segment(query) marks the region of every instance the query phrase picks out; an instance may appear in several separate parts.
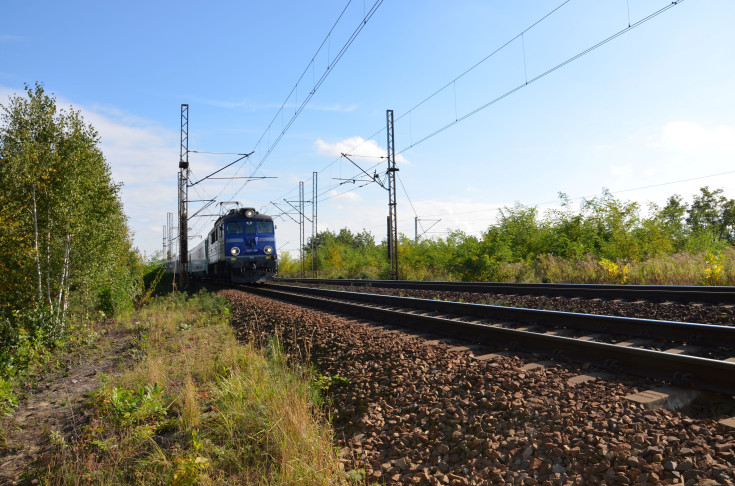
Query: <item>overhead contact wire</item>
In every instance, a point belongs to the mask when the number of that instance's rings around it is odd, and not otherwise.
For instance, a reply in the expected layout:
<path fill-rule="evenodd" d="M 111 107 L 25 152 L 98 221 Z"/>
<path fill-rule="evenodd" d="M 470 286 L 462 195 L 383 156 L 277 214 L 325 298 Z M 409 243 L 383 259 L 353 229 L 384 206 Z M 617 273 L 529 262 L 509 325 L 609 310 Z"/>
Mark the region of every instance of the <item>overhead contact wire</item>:
<path fill-rule="evenodd" d="M 676 0 L 664 7 L 644 18 L 619 31 L 607 38 L 590 47 L 550 69 L 542 73 L 496 98 L 442 127 L 412 144 L 399 151 L 400 154 L 433 137 L 453 126 L 511 95 L 523 88 L 541 79 L 604 45 L 637 27 L 665 12 L 684 1 L 685 0 Z"/>
<path fill-rule="evenodd" d="M 303 110 L 334 68 L 338 63 L 355 40 L 359 34 L 378 9 L 384 0 L 377 0 L 345 43 L 335 56 L 333 60 L 329 62 L 327 68 L 308 94 L 296 110 L 294 114 L 289 120 L 252 171 L 250 175 L 254 175 L 268 158 L 293 123 Z M 308 72 L 308 67 L 324 45 L 324 41 L 319 49 L 305 70 L 304 73 Z M 234 199 L 245 186 L 247 182 L 232 195 Z M 339 19 L 332 28 L 325 41 L 331 39 L 331 33 L 336 26 Z M 350 4 L 348 3 L 339 18 L 341 18 L 345 11 Z M 290 93 L 283 106 L 286 104 L 291 95 Z M 265 133 L 256 145 L 256 148 L 260 143 Z M 299 80 L 303 79 L 303 72 Z M 267 130 L 269 130 L 273 122 L 273 120 Z M 278 112 L 282 112 L 283 107 Z M 297 81 L 294 91 L 298 84 Z M 274 120 L 278 117 L 277 113 Z"/>

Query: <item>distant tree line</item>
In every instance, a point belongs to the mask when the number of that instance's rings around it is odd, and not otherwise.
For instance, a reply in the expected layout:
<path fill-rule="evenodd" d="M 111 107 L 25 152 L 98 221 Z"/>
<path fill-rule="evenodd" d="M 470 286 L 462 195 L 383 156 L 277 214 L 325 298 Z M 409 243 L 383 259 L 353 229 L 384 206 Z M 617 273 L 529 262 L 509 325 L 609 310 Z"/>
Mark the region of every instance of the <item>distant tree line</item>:
<path fill-rule="evenodd" d="M 399 242 L 400 277 L 406 279 L 438 279 L 472 281 L 521 281 L 720 284 L 735 283 L 735 271 L 733 262 L 735 237 L 735 200 L 726 198 L 722 189 L 711 190 L 704 186 L 689 205 L 678 195 L 671 196 L 663 207 L 651 205 L 643 217 L 639 203 L 617 199 L 606 189 L 599 197 L 583 200 L 576 210 L 566 195 L 560 193 L 561 209 L 540 213 L 537 207 L 518 205 L 500 210 L 497 221 L 478 237 L 460 231 L 452 231 L 442 238 L 415 241 L 402 235 Z M 389 271 L 385 241 L 378 244 L 368 231 L 356 233 L 343 229 L 336 233 L 328 230 L 317 234 L 318 252 L 313 256 L 311 237 L 304 248 L 306 273 L 310 275 L 314 259 L 320 276 L 352 278 L 388 278 Z M 281 273 L 295 275 L 300 271 L 299 262 L 286 257 L 281 263 Z"/>

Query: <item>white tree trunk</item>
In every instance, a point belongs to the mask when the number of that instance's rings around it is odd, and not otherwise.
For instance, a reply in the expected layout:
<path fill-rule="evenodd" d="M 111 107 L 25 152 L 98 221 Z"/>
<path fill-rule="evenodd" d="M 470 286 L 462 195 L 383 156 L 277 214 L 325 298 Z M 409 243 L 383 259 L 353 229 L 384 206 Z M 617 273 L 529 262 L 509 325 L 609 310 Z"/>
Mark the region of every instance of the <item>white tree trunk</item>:
<path fill-rule="evenodd" d="M 66 313 L 68 306 L 68 298 L 70 291 L 70 275 L 71 261 L 70 246 L 71 237 L 69 233 L 67 235 L 67 251 L 65 261 L 65 279 L 63 287 L 64 289 L 63 298 L 63 302 L 61 306 L 61 317 L 62 321 L 65 321 Z"/>
<path fill-rule="evenodd" d="M 57 305 L 57 311 L 60 315 L 62 311 L 66 311 L 66 303 L 67 301 L 66 296 L 69 292 L 68 285 L 70 260 L 69 256 L 71 249 L 71 233 L 67 232 L 64 245 L 64 262 L 61 268 L 61 282 L 59 282 L 59 297 Z M 61 307 L 63 302 L 63 308 Z"/>
<path fill-rule="evenodd" d="M 51 295 L 51 266 L 51 241 L 50 218 L 50 214 L 48 214 L 47 219 L 46 246 L 46 283 L 47 303 L 53 312 L 53 303 Z"/>
<path fill-rule="evenodd" d="M 36 197 L 36 189 L 34 185 L 32 193 L 33 209 L 34 238 L 35 262 L 36 262 L 38 282 L 38 299 L 39 303 L 43 300 L 42 281 L 42 277 L 39 251 L 38 230 L 37 210 Z"/>

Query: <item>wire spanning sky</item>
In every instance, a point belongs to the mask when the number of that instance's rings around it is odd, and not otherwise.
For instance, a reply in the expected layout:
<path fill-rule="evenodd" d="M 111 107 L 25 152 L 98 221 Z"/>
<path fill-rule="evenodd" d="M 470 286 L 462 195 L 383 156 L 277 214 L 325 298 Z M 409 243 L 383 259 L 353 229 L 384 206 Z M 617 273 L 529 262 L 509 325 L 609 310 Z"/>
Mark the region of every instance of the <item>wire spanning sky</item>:
<path fill-rule="evenodd" d="M 735 17 L 735 4 L 729 0 L 686 0 L 675 6 L 668 0 L 538 0 L 530 3 L 483 0 L 449 2 L 326 0 L 322 2 L 220 2 L 215 6 L 194 2 L 129 2 L 125 4 L 9 3 L 0 17 L 0 104 L 26 83 L 43 82 L 63 106 L 74 105 L 98 130 L 116 182 L 123 182 L 123 201 L 139 248 L 149 254 L 160 249 L 166 212 L 176 212 L 176 178 L 179 149 L 180 103 L 189 103 L 189 158 L 195 181 L 256 148 L 245 164 L 237 164 L 219 175 L 268 177 L 246 183 L 243 179 L 205 181 L 191 189 L 190 200 L 233 199 L 274 215 L 298 198 L 298 181 L 304 181 L 306 198 L 311 200 L 312 172 L 319 172 L 319 229 L 367 231 L 384 240 L 388 195 L 339 153 L 348 153 L 368 174 L 385 172 L 385 111 L 395 110 L 399 169 L 398 200 L 399 231 L 413 238 L 415 216 L 431 238 L 455 229 L 478 234 L 494 221 L 498 209 L 518 203 L 555 208 L 559 191 L 573 198 L 598 196 L 605 187 L 622 199 L 662 204 L 673 193 L 690 200 L 699 187 L 724 188 L 726 197 L 735 197 L 735 34 L 729 22 Z M 298 226 L 285 216 L 277 221 L 279 246 L 294 253 L 298 245 Z M 190 225 L 195 245 L 208 229 L 209 218 L 195 218 Z M 540 79 L 534 79 L 619 32 L 618 37 Z M 665 12 L 632 29 L 628 28 L 667 6 Z M 486 108 L 444 130 L 438 131 L 488 103 Z M 264 161 L 263 157 L 284 128 L 289 128 Z M 191 214 L 203 203 L 192 203 Z"/>

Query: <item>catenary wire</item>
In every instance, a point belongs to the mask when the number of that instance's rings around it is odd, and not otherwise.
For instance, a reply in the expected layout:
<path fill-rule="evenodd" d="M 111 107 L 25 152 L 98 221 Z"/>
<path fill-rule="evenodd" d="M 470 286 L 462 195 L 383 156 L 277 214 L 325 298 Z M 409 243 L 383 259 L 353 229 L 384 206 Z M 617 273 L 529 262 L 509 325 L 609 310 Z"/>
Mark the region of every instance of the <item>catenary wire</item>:
<path fill-rule="evenodd" d="M 539 80 L 606 44 L 627 32 L 658 16 L 673 7 L 683 2 L 685 0 L 676 0 L 638 21 L 598 43 L 522 84 L 459 118 L 411 144 L 399 152 L 400 154 L 433 137 L 453 126 L 516 92 L 522 88 Z M 493 52 L 425 99 L 396 119 L 399 120 L 448 87 L 492 56 L 508 44 L 512 42 L 570 1 L 568 0 L 558 6 L 537 22 Z M 327 200 L 358 189 L 368 184 L 364 184 L 322 199 Z M 370 140 L 385 129 L 381 129 L 370 137 L 351 149 L 351 151 Z M 660 186 L 669 183 L 664 183 L 644 187 L 624 190 L 628 191 Z M 341 157 L 334 160 L 319 172 L 326 170 L 340 160 Z M 337 185 L 329 188 L 321 194 L 325 194 L 334 189 Z M 693 180 L 713 176 L 705 176 L 687 180 Z M 470 214 L 476 212 L 465 212 L 456 214 Z M 480 212 L 486 212 L 490 210 L 481 210 Z M 719 175 L 730 173 L 726 172 Z"/>
<path fill-rule="evenodd" d="M 451 85 L 452 85 L 478 67 L 486 61 L 493 57 L 501 51 L 555 13 L 572 0 L 567 0 L 562 3 L 550 11 L 531 25 L 511 39 L 466 70 L 456 77 L 412 107 L 395 120 L 398 121 L 422 105 L 436 96 Z"/>
<path fill-rule="evenodd" d="M 322 75 L 316 82 L 305 98 L 298 107 L 295 112 L 275 139 L 270 145 L 258 163 L 251 172 L 251 176 L 257 172 L 268 158 L 290 127 L 303 110 L 319 88 L 353 43 L 359 34 L 378 9 L 384 0 L 377 0 L 363 18 L 360 23 L 336 55 Z M 233 200 L 247 184 L 247 181 L 232 195 Z M 278 115 L 274 118 L 266 132 L 269 132 L 270 128 Z M 260 141 L 256 143 L 256 149 L 259 145 Z M 330 38 L 331 32 L 330 33 L 326 38 Z M 261 139 L 266 135 L 265 131 Z M 308 70 L 308 65 L 306 71 Z"/>
<path fill-rule="evenodd" d="M 397 122 L 417 108 L 437 95 L 449 86 L 454 84 L 458 80 L 465 76 L 506 47 L 549 17 L 555 13 L 572 0 L 566 0 L 560 4 L 514 37 L 479 61 L 430 95 L 425 98 L 396 119 Z M 366 138 L 359 144 L 351 148 L 349 152 L 353 151 L 374 138 L 385 130 L 385 128 L 381 128 L 373 134 Z M 341 156 L 336 158 L 325 167 L 317 172 L 320 174 L 341 160 Z M 332 186 L 329 190 L 335 189 Z M 358 187 L 352 189 L 355 190 L 360 188 Z M 286 193 L 290 194 L 293 190 Z"/>
<path fill-rule="evenodd" d="M 543 78 L 604 45 L 672 8 L 682 3 L 685 0 L 676 0 L 644 18 L 634 23 L 572 57 L 516 87 L 444 126 L 406 147 L 397 153 L 400 154 L 430 139 L 457 124 L 504 99 L 525 87 Z"/>
<path fill-rule="evenodd" d="M 334 58 L 329 62 L 326 70 L 312 88 L 308 94 L 277 138 L 269 147 L 267 151 L 258 164 L 251 172 L 251 177 L 257 172 L 291 125 L 302 111 L 335 66 L 384 0 L 378 0 L 362 19 L 359 25 Z M 254 147 L 259 147 L 265 136 L 270 134 L 273 124 L 283 112 L 290 98 L 296 91 L 300 83 L 322 50 L 326 42 L 331 39 L 331 35 L 353 0 L 349 0 L 306 67 L 276 114 Z M 219 199 L 223 192 L 232 184 L 231 180 L 215 195 L 215 199 Z M 250 181 L 246 181 L 229 199 L 234 199 Z M 247 159 L 236 168 L 235 175 L 239 173 L 247 161 Z"/>

